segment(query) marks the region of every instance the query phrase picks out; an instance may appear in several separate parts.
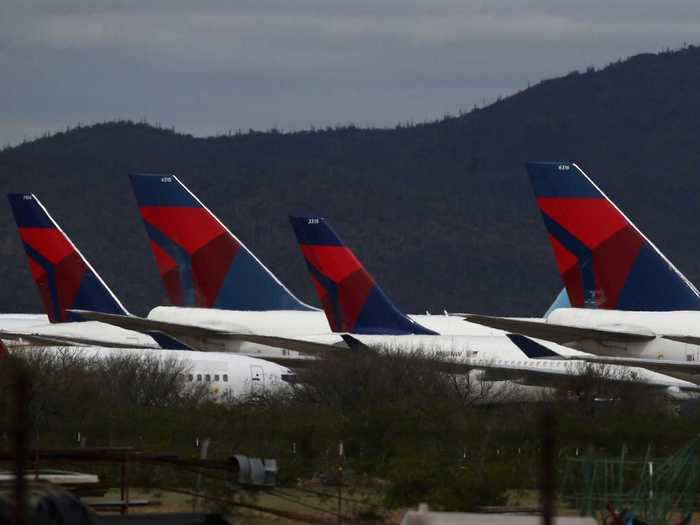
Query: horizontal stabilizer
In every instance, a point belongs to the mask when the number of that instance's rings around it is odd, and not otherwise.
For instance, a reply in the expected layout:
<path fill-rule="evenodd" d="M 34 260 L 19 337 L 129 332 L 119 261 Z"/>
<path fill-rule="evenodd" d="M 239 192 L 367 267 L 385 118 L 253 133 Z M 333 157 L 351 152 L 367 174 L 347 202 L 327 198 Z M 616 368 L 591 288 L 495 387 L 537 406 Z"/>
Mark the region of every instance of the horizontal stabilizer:
<path fill-rule="evenodd" d="M 348 334 L 342 334 L 342 338 L 351 350 L 358 350 L 362 351 L 369 350 L 371 348 L 361 341 L 354 337 Z"/>
<path fill-rule="evenodd" d="M 596 329 L 549 323 L 548 322 L 472 314 L 465 314 L 464 319 L 470 322 L 493 328 L 559 343 L 563 343 L 587 340 L 595 340 L 629 342 L 644 341 L 654 339 L 656 334 L 642 327 L 627 327 L 620 325 L 614 329 L 600 328 Z"/>
<path fill-rule="evenodd" d="M 543 345 L 532 339 L 519 334 L 505 334 L 528 358 L 532 359 L 555 358 L 561 358 L 560 354 L 557 353 Z"/>

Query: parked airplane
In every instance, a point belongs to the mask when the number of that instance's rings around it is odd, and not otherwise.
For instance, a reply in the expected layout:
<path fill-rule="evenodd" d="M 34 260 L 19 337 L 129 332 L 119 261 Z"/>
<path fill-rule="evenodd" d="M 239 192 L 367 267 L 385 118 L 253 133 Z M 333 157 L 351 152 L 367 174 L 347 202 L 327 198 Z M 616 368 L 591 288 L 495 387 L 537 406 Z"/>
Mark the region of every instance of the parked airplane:
<path fill-rule="evenodd" d="M 587 176 L 576 164 L 567 162 L 537 162 L 526 165 L 562 278 L 573 308 L 554 309 L 542 320 L 526 320 L 474 315 L 466 315 L 467 320 L 488 326 L 563 343 L 600 355 L 700 361 L 700 293 L 693 285 Z"/>
<path fill-rule="evenodd" d="M 98 359 L 103 360 L 127 357 L 141 359 L 154 359 L 181 367 L 185 384 L 207 388 L 210 393 L 216 396 L 231 395 L 237 397 L 243 397 L 270 392 L 284 391 L 296 382 L 296 375 L 286 367 L 255 358 L 227 353 L 209 353 L 175 350 L 112 348 L 90 346 L 81 348 L 49 347 L 39 349 L 43 351 L 60 352 L 68 351 L 85 360 Z M 36 348 L 23 348 L 15 347 L 8 352 L 15 355 L 36 350 Z"/>
<path fill-rule="evenodd" d="M 93 321 L 84 322 L 69 311 L 73 308 L 80 308 L 129 315 L 118 299 L 53 219 L 34 194 L 9 194 L 8 198 L 17 224 L 19 236 L 26 253 L 32 276 L 38 288 L 50 324 L 40 324 L 29 321 L 23 326 L 3 326 L 0 337 L 9 340 L 21 340 L 36 344 L 81 344 L 136 348 L 162 348 L 155 336 L 166 348 L 185 348 L 181 344 L 162 334 L 148 335 Z"/>

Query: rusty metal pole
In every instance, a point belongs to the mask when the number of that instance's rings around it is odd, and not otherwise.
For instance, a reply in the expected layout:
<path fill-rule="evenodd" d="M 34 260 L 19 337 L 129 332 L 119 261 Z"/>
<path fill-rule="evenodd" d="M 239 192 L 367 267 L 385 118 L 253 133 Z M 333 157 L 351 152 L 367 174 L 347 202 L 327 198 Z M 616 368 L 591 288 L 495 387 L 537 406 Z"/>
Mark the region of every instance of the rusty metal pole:
<path fill-rule="evenodd" d="M 129 514 L 129 488 L 128 471 L 128 467 L 129 455 L 127 451 L 125 454 L 124 464 L 125 484 L 125 514 Z"/>
<path fill-rule="evenodd" d="M 542 525 L 553 525 L 555 510 L 556 482 L 556 471 L 555 467 L 556 457 L 556 439 L 555 434 L 556 430 L 555 417 L 549 408 L 542 414 L 541 429 L 541 447 L 540 490 L 542 521 Z"/>
<path fill-rule="evenodd" d="M 14 365 L 15 379 L 15 428 L 14 437 L 15 459 L 15 482 L 14 486 L 15 498 L 14 521 L 15 525 L 24 525 L 28 523 L 27 514 L 27 495 L 25 475 L 29 436 L 29 419 L 28 408 L 30 393 L 30 380 L 29 375 L 23 364 L 15 361 Z"/>
<path fill-rule="evenodd" d="M 343 480 L 344 458 L 344 445 L 342 441 L 340 441 L 338 451 L 337 478 L 337 524 L 341 525 L 342 521 L 342 492 Z"/>
<path fill-rule="evenodd" d="M 208 451 L 211 441 L 209 437 L 203 439 L 200 443 L 200 460 L 206 460 L 208 456 Z M 198 470 L 196 481 L 196 487 L 195 492 L 199 495 L 201 491 L 203 468 L 201 465 Z M 199 509 L 200 502 L 200 497 L 196 495 L 193 499 L 193 512 Z"/>
<path fill-rule="evenodd" d="M 125 460 L 123 457 L 120 466 L 121 476 L 120 499 L 121 503 L 120 508 L 120 514 L 125 516 L 125 508 L 124 504 L 126 495 L 126 465 Z"/>

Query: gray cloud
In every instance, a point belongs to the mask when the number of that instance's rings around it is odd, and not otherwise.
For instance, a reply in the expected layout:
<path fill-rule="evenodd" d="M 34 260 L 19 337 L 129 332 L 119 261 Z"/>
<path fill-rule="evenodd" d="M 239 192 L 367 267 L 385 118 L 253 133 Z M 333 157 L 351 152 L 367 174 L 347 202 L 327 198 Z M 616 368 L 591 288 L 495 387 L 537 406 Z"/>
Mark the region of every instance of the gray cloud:
<path fill-rule="evenodd" d="M 677 47 L 695 39 L 700 22 L 700 4 L 688 1 L 663 3 L 647 0 L 615 2 L 567 2 L 548 0 L 459 1 L 455 0 L 410 1 L 402 0 L 338 2 L 327 0 L 210 2 L 166 1 L 77 2 L 44 0 L 26 3 L 13 0 L 0 5 L 0 66 L 4 72 L 0 84 L 0 144 L 12 143 L 73 124 L 116 118 L 148 119 L 200 135 L 234 129 L 298 128 L 349 122 L 379 126 L 432 119 L 515 92 L 541 79 L 592 65 L 597 66 L 636 53 Z"/>

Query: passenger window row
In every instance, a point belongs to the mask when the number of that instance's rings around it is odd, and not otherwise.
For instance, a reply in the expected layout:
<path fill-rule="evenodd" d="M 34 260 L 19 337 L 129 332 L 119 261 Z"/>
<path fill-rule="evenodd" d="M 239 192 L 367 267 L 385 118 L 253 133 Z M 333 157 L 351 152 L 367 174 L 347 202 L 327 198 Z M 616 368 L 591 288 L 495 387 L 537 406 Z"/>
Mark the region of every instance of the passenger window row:
<path fill-rule="evenodd" d="M 198 373 L 196 376 L 196 381 L 199 382 L 203 381 L 208 382 L 212 382 L 212 374 L 207 374 L 203 375 Z M 228 382 L 229 380 L 228 374 L 224 374 L 220 376 L 219 374 L 213 374 L 213 382 L 220 382 L 218 381 Z M 195 381 L 195 377 L 193 374 L 189 374 L 187 377 L 188 382 L 192 382 Z"/>

